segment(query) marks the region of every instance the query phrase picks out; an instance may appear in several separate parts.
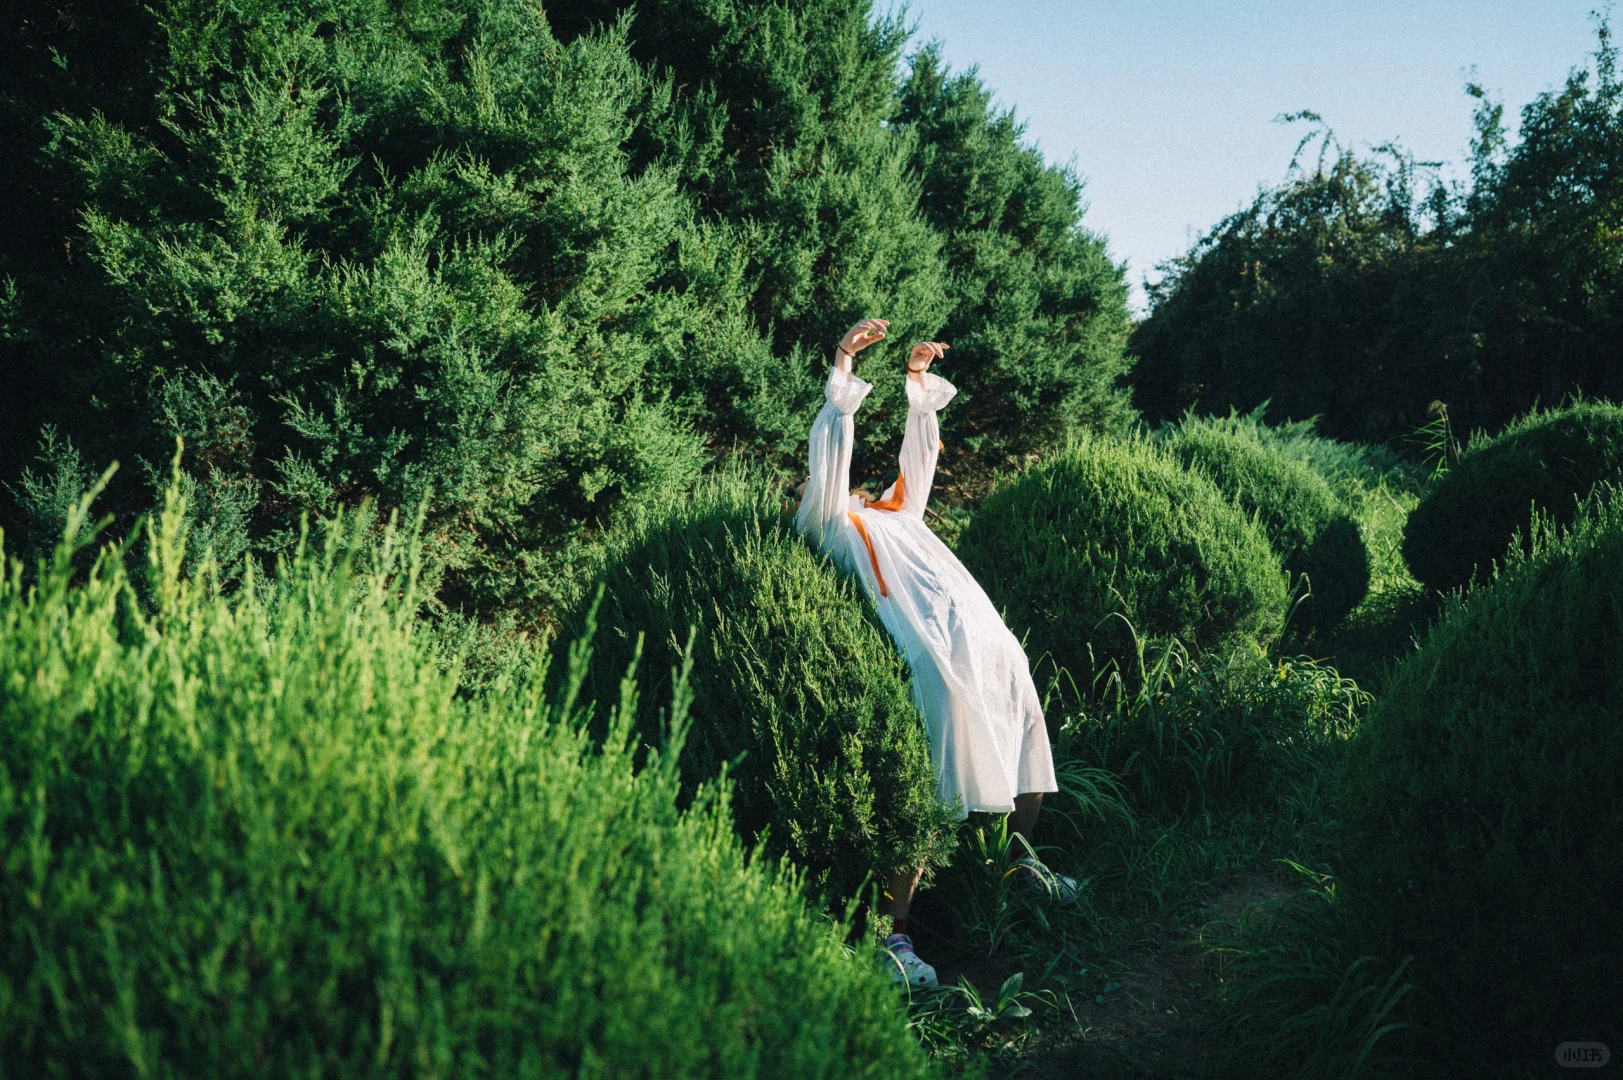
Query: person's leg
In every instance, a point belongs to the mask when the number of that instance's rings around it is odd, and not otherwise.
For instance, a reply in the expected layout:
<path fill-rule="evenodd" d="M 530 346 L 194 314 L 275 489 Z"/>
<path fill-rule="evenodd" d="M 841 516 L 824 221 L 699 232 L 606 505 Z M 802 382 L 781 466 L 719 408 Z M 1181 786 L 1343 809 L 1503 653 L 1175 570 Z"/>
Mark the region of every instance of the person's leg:
<path fill-rule="evenodd" d="M 891 916 L 896 926 L 895 933 L 907 933 L 906 922 L 910 910 L 910 906 L 923 872 L 922 867 L 909 870 L 896 871 L 885 885 L 885 895 L 881 904 L 881 912 Z"/>
<path fill-rule="evenodd" d="M 912 986 L 934 986 L 938 984 L 935 969 L 919 958 L 912 944 L 908 931 L 907 919 L 912 899 L 922 875 L 922 868 L 897 871 L 887 883 L 881 909 L 893 919 L 892 933 L 885 941 L 885 952 L 893 977 Z"/>
<path fill-rule="evenodd" d="M 1037 856 L 1034 835 L 1034 827 L 1042 799 L 1042 792 L 1030 792 L 1017 795 L 1014 800 L 1014 810 L 1011 816 L 1012 831 L 1024 837 L 1031 850 L 1016 852 L 1017 860 L 1027 868 L 1022 880 L 1029 887 L 1040 889 L 1049 901 L 1065 905 L 1074 902 L 1078 894 L 1078 887 L 1075 879 L 1054 872 L 1046 867 Z"/>
<path fill-rule="evenodd" d="M 1043 796 L 1043 792 L 1029 792 L 1015 796 L 1012 823 L 1013 831 L 1022 835 L 1035 852 L 1034 826 Z"/>

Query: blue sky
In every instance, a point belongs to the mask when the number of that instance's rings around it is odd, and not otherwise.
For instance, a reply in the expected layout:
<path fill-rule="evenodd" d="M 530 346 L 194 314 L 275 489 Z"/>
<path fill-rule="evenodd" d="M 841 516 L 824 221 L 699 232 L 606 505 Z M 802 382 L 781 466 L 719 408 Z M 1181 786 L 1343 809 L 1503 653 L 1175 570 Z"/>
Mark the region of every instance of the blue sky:
<path fill-rule="evenodd" d="M 1468 79 L 1479 82 L 1504 104 L 1513 131 L 1521 106 L 1541 91 L 1560 86 L 1570 68 L 1584 64 L 1595 43 L 1592 13 L 1601 0 L 1374 0 L 1336 3 L 1308 0 L 914 0 L 907 8 L 917 44 L 936 38 L 955 71 L 978 65 L 983 82 L 1028 125 L 1027 136 L 1052 162 L 1071 162 L 1086 181 L 1087 226 L 1108 236 L 1113 257 L 1127 261 L 1135 308 L 1142 310 L 1141 282 L 1158 262 L 1185 251 L 1193 240 L 1282 177 L 1305 127 L 1273 123 L 1280 113 L 1309 109 L 1319 113 L 1341 141 L 1358 149 L 1395 139 L 1421 159 L 1462 164 L 1469 150 L 1473 102 L 1463 91 Z"/>

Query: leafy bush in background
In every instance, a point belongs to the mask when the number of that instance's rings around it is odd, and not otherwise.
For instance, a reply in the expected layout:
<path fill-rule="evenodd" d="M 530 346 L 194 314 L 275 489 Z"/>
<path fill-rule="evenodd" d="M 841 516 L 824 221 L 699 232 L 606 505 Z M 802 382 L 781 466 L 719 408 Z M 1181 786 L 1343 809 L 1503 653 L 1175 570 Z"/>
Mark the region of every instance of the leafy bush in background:
<path fill-rule="evenodd" d="M 1617 1002 L 1623 999 L 1623 918 L 1613 898 L 1623 893 L 1623 852 L 1617 844 L 1623 810 L 1615 795 L 1623 748 L 1623 500 L 1615 489 L 1600 489 L 1567 533 L 1543 518 L 1528 554 L 1513 548 L 1494 579 L 1450 600 L 1447 615 L 1397 669 L 1348 751 L 1339 843 L 1341 886 L 1378 949 L 1395 958 L 1410 953 L 1428 1025 L 1460 1046 L 1451 1068 L 1479 1059 L 1480 1072 L 1506 1061 L 1548 1067 L 1548 1055 L 1560 1041 L 1619 1038 Z"/>
<path fill-rule="evenodd" d="M 1354 491 L 1389 484 L 1400 490 L 1408 490 L 1424 483 L 1425 473 L 1420 466 L 1386 445 L 1340 441 L 1320 434 L 1318 418 L 1273 424 L 1265 422 L 1268 402 L 1248 413 L 1231 410 L 1227 417 L 1206 417 L 1205 421 L 1242 431 L 1269 449 L 1302 462 L 1324 479 L 1345 503 Z"/>
<path fill-rule="evenodd" d="M 1474 83 L 1465 88 L 1477 101 L 1469 183 L 1450 183 L 1391 143 L 1364 157 L 1346 147 L 1311 113 L 1291 118 L 1318 121 L 1280 184 L 1213 228 L 1150 289 L 1151 311 L 1133 336 L 1135 404 L 1153 419 L 1174 419 L 1188 409 L 1215 414 L 1267 404 L 1270 420 L 1323 418 L 1323 431 L 1337 438 L 1381 442 L 1407 438 L 1424 422 L 1431 401 L 1446 401 L 1459 430 L 1496 430 L 1540 401 L 1553 402 L 1576 392 L 1623 398 L 1622 308 L 1610 301 L 1623 286 L 1614 238 L 1623 218 L 1623 172 L 1614 167 L 1623 138 L 1623 88 L 1610 26 L 1601 21 L 1594 54 L 1522 109 L 1514 143 L 1507 137 L 1503 108 Z M 1318 161 L 1301 159 L 1317 136 Z"/>
<path fill-rule="evenodd" d="M 1582 402 L 1562 409 L 1530 412 L 1494 438 L 1477 438 L 1454 466 L 1435 483 L 1407 519 L 1402 552 L 1414 576 L 1433 590 L 1452 590 L 1472 580 L 1487 581 L 1496 562 L 1502 562 L 1518 529 L 1526 542 L 1534 508 L 1563 525 L 1573 520 L 1580 502 L 1599 481 L 1623 481 L 1623 407 L 1602 402 Z"/>
<path fill-rule="evenodd" d="M 1354 519 L 1344 510 L 1327 482 L 1303 462 L 1270 448 L 1235 424 L 1188 417 L 1164 433 L 1162 440 L 1170 453 L 1187 467 L 1199 470 L 1258 520 L 1294 581 L 1305 575 L 1312 593 L 1298 610 L 1308 626 L 1329 629 L 1362 601 L 1369 587 L 1369 556 Z"/>
<path fill-rule="evenodd" d="M 1204 652 L 1227 642 L 1266 641 L 1279 632 L 1286 607 L 1285 575 L 1263 531 L 1203 476 L 1185 470 L 1145 440 L 1081 439 L 1041 464 L 1009 478 L 985 502 L 959 540 L 959 556 L 1005 614 L 1035 663 L 1043 656 L 1073 674 L 1095 671 L 1095 659 L 1130 666 L 1138 655 L 1135 634 L 1153 642 L 1174 638 Z"/>
<path fill-rule="evenodd" d="M 854 582 L 842 578 L 800 538 L 770 485 L 730 472 L 705 483 L 696 495 L 641 526 L 610 555 L 599 619 L 606 629 L 592 669 L 591 690 L 610 701 L 642 635 L 640 724 L 646 739 L 657 740 L 662 722 L 657 705 L 669 697 L 668 680 L 694 630 L 691 685 L 698 717 L 683 750 L 686 775 L 705 780 L 742 755 L 732 776 L 738 827 L 747 838 L 766 831 L 767 849 L 788 855 L 837 896 L 851 896 L 869 873 L 945 863 L 955 838 L 950 811 L 939 802 L 922 719 L 910 699 L 904 662 Z"/>
<path fill-rule="evenodd" d="M 30 589 L 13 561 L 0 582 L 0 821 L 9 845 L 0 880 L 0 1075 L 577 1075 L 605 1070 L 628 1076 L 924 1076 L 924 1060 L 884 975 L 806 908 L 796 874 L 748 857 L 732 834 L 726 786 L 704 785 L 685 812 L 676 808 L 686 691 L 675 690 L 671 741 L 633 769 L 635 699 L 615 697 L 602 743 L 589 739 L 578 693 L 588 659 L 584 642 L 574 650 L 560 697 L 546 700 L 538 682 L 496 681 L 488 695 L 458 699 L 455 677 L 429 661 L 415 633 L 415 563 L 385 536 L 370 567 L 354 562 L 340 522 L 322 551 L 303 551 L 272 581 L 250 580 L 229 599 L 219 593 L 209 563 L 195 579 L 183 575 L 184 511 L 172 493 L 150 546 L 154 606 L 141 605 L 116 550 L 104 551 L 80 585 L 70 585 L 73 548 L 63 544 Z"/>

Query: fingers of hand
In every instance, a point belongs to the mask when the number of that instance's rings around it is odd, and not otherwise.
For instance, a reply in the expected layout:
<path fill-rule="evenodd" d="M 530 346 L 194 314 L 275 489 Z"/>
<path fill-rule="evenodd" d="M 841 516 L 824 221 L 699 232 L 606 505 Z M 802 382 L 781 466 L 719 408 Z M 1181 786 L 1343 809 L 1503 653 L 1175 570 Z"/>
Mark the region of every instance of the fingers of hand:
<path fill-rule="evenodd" d="M 870 318 L 859 321 L 848 332 L 844 340 L 847 346 L 852 350 L 858 350 L 884 338 L 889 324 L 887 320 Z"/>

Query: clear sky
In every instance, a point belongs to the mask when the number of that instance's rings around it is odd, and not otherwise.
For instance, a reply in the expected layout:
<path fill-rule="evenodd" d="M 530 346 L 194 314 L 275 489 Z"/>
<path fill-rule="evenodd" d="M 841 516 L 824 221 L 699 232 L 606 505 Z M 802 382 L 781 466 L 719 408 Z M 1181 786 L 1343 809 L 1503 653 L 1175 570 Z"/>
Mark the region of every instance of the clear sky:
<path fill-rule="evenodd" d="M 1086 226 L 1107 236 L 1114 258 L 1127 261 L 1136 310 L 1142 311 L 1142 281 L 1157 263 L 1180 253 L 1225 216 L 1253 200 L 1260 186 L 1278 183 L 1306 126 L 1273 123 L 1278 114 L 1306 109 L 1319 113 L 1342 142 L 1361 151 L 1389 140 L 1399 142 L 1419 159 L 1452 162 L 1456 177 L 1468 153 L 1474 102 L 1463 91 L 1467 80 L 1478 81 L 1503 104 L 1513 134 L 1521 107 L 1543 90 L 1560 87 L 1571 68 L 1584 65 L 1596 42 L 1591 14 L 1604 0 L 926 0 L 911 0 L 906 11 L 916 30 L 913 46 L 937 38 L 955 71 L 978 65 L 983 82 L 1028 125 L 1027 136 L 1052 162 L 1070 162 L 1085 180 Z"/>

